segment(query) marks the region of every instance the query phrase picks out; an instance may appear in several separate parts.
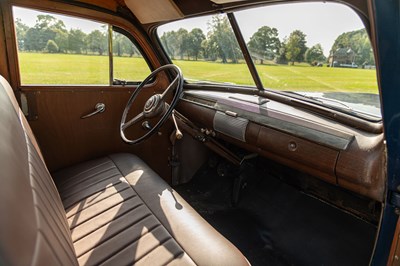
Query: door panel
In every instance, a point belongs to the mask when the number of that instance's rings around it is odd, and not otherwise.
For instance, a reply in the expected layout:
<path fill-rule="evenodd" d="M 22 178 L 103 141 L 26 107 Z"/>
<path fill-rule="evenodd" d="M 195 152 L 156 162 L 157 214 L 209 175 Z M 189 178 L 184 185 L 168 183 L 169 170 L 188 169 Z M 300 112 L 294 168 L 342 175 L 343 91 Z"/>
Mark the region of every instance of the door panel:
<path fill-rule="evenodd" d="M 123 110 L 133 90 L 123 89 L 105 89 L 99 88 L 87 90 L 72 90 L 56 88 L 38 88 L 33 90 L 25 91 L 26 94 L 34 94 L 34 97 L 26 97 L 31 101 L 35 101 L 35 104 L 29 103 L 30 106 L 36 106 L 37 119 L 29 122 L 41 148 L 50 172 L 79 162 L 117 152 L 130 152 L 138 155 L 150 165 L 155 171 L 168 180 L 170 176 L 170 169 L 168 165 L 168 153 L 170 145 L 169 136 L 172 130 L 171 122 L 167 122 L 160 130 L 161 134 L 156 134 L 142 144 L 136 145 L 129 145 L 124 143 L 119 134 L 119 125 Z M 130 114 L 137 114 L 144 103 L 155 91 L 152 87 L 146 87 L 140 94 Z M 82 120 L 80 117 L 93 111 L 96 103 L 103 103 L 107 106 L 104 112 Z M 144 129 L 140 125 L 129 129 L 128 134 L 133 137 L 138 134 L 144 133 Z"/>
<path fill-rule="evenodd" d="M 168 162 L 170 147 L 169 135 L 172 130 L 172 125 L 169 121 L 160 129 L 160 133 L 153 136 L 142 144 L 133 146 L 125 144 L 121 139 L 119 133 L 119 125 L 123 110 L 131 94 L 135 89 L 131 86 L 73 86 L 57 85 L 71 83 L 77 75 L 68 76 L 63 71 L 51 73 L 60 73 L 56 82 L 46 82 L 45 78 L 49 76 L 50 69 L 56 69 L 61 64 L 58 60 L 53 60 L 52 68 L 48 65 L 38 67 L 24 68 L 18 58 L 18 50 L 30 54 L 30 49 L 21 48 L 17 44 L 14 18 L 11 16 L 14 4 L 19 7 L 49 12 L 57 19 L 68 21 L 56 16 L 60 14 L 98 22 L 115 26 L 130 34 L 140 48 L 141 54 L 145 57 L 150 68 L 157 68 L 160 64 L 146 39 L 132 23 L 120 17 L 99 11 L 52 1 L 51 5 L 46 1 L 11 0 L 0 4 L 2 9 L 7 10 L 8 16 L 4 18 L 5 39 L 7 46 L 7 59 L 10 72 L 10 83 L 13 84 L 13 89 L 26 95 L 27 103 L 32 118 L 29 122 L 41 148 L 49 170 L 54 171 L 70 165 L 116 152 L 130 152 L 138 155 L 145 161 L 159 174 L 170 182 L 170 169 Z M 138 111 L 148 97 L 154 93 L 162 92 L 166 88 L 167 82 L 166 76 L 159 76 L 154 83 L 145 88 L 133 109 Z M 42 84 L 56 84 L 51 86 L 37 85 L 21 86 L 20 70 L 36 78 L 44 78 Z M 96 103 L 103 103 L 107 106 L 105 112 L 86 119 L 79 118 L 93 111 Z M 44 50 L 33 49 L 33 54 L 43 58 L 50 55 Z M 69 51 L 59 51 L 56 56 L 61 53 L 70 54 L 80 54 L 88 49 L 73 51 L 63 48 Z M 130 133 L 134 135 L 142 133 L 144 129 L 140 126 L 130 129 Z M 76 70 L 84 65 L 73 61 L 72 73 L 83 74 Z M 123 69 L 127 70 L 138 70 L 137 66 L 131 64 Z M 24 84 L 38 84 L 35 78 Z M 66 27 L 64 33 L 69 32 L 73 28 Z M 1 73 L 7 72 L 0 68 Z M 93 47 L 88 50 L 92 53 Z M 34 63 L 39 62 L 35 58 Z"/>

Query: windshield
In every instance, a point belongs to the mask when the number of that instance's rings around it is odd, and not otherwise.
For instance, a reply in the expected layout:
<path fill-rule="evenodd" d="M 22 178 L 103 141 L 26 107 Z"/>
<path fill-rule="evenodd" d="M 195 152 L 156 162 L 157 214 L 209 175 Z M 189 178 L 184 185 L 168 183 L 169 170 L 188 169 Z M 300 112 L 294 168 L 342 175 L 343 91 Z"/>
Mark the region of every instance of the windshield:
<path fill-rule="evenodd" d="M 158 28 L 158 34 L 161 42 L 166 52 L 174 64 L 178 65 L 183 71 L 186 81 L 191 82 L 203 82 L 237 84 L 254 86 L 254 81 L 244 60 L 243 55 L 226 14 L 210 16 L 188 19 L 167 24 Z"/>
<path fill-rule="evenodd" d="M 330 3 L 292 3 L 252 8 L 234 13 L 248 50 L 264 88 L 306 100 L 372 120 L 379 120 L 381 116 L 374 57 L 369 37 L 358 15 L 348 7 L 342 4 Z M 162 44 L 173 62 L 181 67 L 187 82 L 223 83 L 255 86 L 226 15 L 217 15 L 184 20 L 159 27 L 158 34 Z"/>

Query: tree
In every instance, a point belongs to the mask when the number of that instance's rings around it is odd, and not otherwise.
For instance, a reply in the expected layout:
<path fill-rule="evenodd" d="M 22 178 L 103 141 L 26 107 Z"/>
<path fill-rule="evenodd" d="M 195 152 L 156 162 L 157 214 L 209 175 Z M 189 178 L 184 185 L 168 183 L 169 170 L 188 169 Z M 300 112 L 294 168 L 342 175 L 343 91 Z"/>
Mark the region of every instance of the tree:
<path fill-rule="evenodd" d="M 287 60 L 294 64 L 295 61 L 300 62 L 304 61 L 304 55 L 307 49 L 306 44 L 306 39 L 305 41 L 306 36 L 303 32 L 299 30 L 294 30 L 290 35 L 287 41 L 286 46 L 286 56 Z"/>
<path fill-rule="evenodd" d="M 202 43 L 206 38 L 202 30 L 198 28 L 193 28 L 189 33 L 189 43 L 190 41 L 189 50 L 190 52 L 195 59 L 196 60 L 198 60 L 199 55 L 201 50 L 202 50 Z"/>
<path fill-rule="evenodd" d="M 184 54 L 187 54 L 189 60 L 189 53 L 190 43 L 189 34 L 187 30 L 182 28 L 180 28 L 177 32 L 178 48 L 180 59 L 183 59 Z"/>
<path fill-rule="evenodd" d="M 163 46 L 170 58 L 174 60 L 176 55 L 177 55 L 179 48 L 177 33 L 174 31 L 170 31 L 168 32 L 164 32 L 162 36 L 161 37 L 161 41 L 163 45 Z"/>
<path fill-rule="evenodd" d="M 343 33 L 337 37 L 331 49 L 330 54 L 332 55 L 337 49 L 342 48 L 351 48 L 356 54 L 355 63 L 359 65 L 368 64 L 374 64 L 374 59 L 373 52 L 369 38 L 367 33 L 365 29 L 362 29 L 354 31 L 348 32 Z"/>
<path fill-rule="evenodd" d="M 36 23 L 34 27 L 37 31 L 38 32 L 37 47 L 39 51 L 43 51 L 45 48 L 49 40 L 54 40 L 56 35 L 56 33 L 53 28 L 56 25 L 61 25 L 56 23 L 59 21 L 54 17 L 50 15 L 38 15 L 37 18 Z M 64 24 L 61 21 L 62 25 Z"/>
<path fill-rule="evenodd" d="M 54 40 L 57 44 L 59 48 L 59 51 L 57 52 L 66 52 L 68 48 L 68 32 L 63 21 L 59 20 L 54 23 L 56 24 L 50 26 L 50 28 L 54 33 L 55 31 L 55 38 Z"/>
<path fill-rule="evenodd" d="M 25 50 L 30 51 L 40 51 L 45 47 L 41 47 L 39 43 L 40 36 L 40 32 L 38 29 L 34 28 L 29 28 L 25 34 L 24 43 Z"/>
<path fill-rule="evenodd" d="M 68 50 L 72 52 L 80 54 L 86 47 L 85 43 L 86 35 L 86 34 L 79 29 L 72 29 L 69 31 L 68 38 Z"/>
<path fill-rule="evenodd" d="M 274 60 L 276 63 L 281 64 L 287 64 L 286 52 L 286 48 L 287 38 L 285 37 L 282 42 L 281 41 L 280 47 L 276 56 Z"/>
<path fill-rule="evenodd" d="M 17 18 L 15 21 L 16 32 L 18 45 L 18 49 L 21 50 L 25 50 L 25 45 L 24 47 L 26 32 L 28 31 L 29 27 L 23 23 L 22 22 L 20 18 Z"/>
<path fill-rule="evenodd" d="M 278 30 L 275 28 L 271 28 L 267 26 L 263 26 L 256 31 L 252 36 L 247 44 L 252 55 L 260 59 L 262 65 L 263 64 L 263 60 L 268 59 L 274 59 L 277 54 L 278 54 L 280 46 L 280 41 L 278 37 Z"/>
<path fill-rule="evenodd" d="M 50 53 L 57 53 L 59 51 L 59 47 L 58 46 L 53 40 L 49 40 L 46 45 L 45 50 L 46 51 Z"/>
<path fill-rule="evenodd" d="M 229 58 L 233 63 L 237 63 L 240 58 L 242 58 L 242 54 L 233 32 L 230 26 L 230 24 L 226 16 L 217 15 L 212 17 L 211 21 L 208 26 L 209 26 L 210 30 L 208 33 L 208 40 L 207 45 L 210 46 L 206 49 L 210 52 L 217 51 L 218 55 L 222 60 L 222 63 L 227 63 Z"/>
<path fill-rule="evenodd" d="M 99 30 L 94 30 L 87 35 L 85 39 L 85 42 L 87 49 L 94 53 L 98 53 L 99 55 L 103 55 L 103 53 L 107 50 L 108 44 L 108 42 L 106 34 L 105 34 Z M 118 47 L 118 40 L 116 46 Z"/>
<path fill-rule="evenodd" d="M 319 62 L 327 60 L 323 53 L 323 49 L 321 45 L 322 44 L 317 44 L 309 48 L 305 53 L 305 61 L 311 64 L 315 63 L 313 62 Z"/>
<path fill-rule="evenodd" d="M 67 46 L 67 35 L 68 33 L 65 27 L 64 22 L 50 15 L 38 15 L 34 27 L 27 29 L 25 34 L 24 41 L 24 46 L 25 50 L 42 51 L 46 49 L 47 44 L 50 39 L 56 42 L 59 49 L 63 51 Z"/>
<path fill-rule="evenodd" d="M 61 31 L 57 31 L 56 33 L 55 40 L 54 40 L 58 46 L 59 49 L 58 52 L 64 53 L 67 51 L 68 47 L 68 32 L 67 30 L 63 30 Z"/>

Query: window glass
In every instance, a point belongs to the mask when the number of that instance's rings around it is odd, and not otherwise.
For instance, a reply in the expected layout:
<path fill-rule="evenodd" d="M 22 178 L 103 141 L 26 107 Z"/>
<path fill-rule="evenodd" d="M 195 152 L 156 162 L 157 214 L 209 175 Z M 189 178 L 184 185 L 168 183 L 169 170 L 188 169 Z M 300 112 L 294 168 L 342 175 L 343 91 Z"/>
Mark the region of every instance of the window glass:
<path fill-rule="evenodd" d="M 18 49 L 18 56 L 20 71 L 21 85 L 28 85 L 39 84 L 46 85 L 110 85 L 110 66 L 109 43 L 109 25 L 89 20 L 17 7 L 13 7 L 13 11 Z M 138 82 L 144 79 L 150 72 L 149 67 L 139 51 L 129 38 L 117 32 L 113 32 L 112 40 L 113 46 L 113 71 L 114 84 L 126 84 L 115 82 L 115 79 L 129 82 L 133 81 Z"/>
<path fill-rule="evenodd" d="M 234 13 L 251 56 L 263 84 L 264 88 L 279 91 L 329 107 L 341 110 L 373 120 L 380 119 L 380 104 L 373 51 L 368 35 L 360 18 L 353 10 L 343 4 L 318 2 L 314 3 L 293 3 L 251 8 Z M 158 34 L 164 49 L 174 63 L 181 67 L 186 80 L 193 82 L 197 81 L 234 83 L 247 85 L 254 83 L 246 66 L 229 22 L 225 14 L 207 17 L 193 18 L 167 24 L 159 27 Z"/>
<path fill-rule="evenodd" d="M 109 82 L 109 73 L 108 44 L 107 40 L 108 36 L 107 25 L 83 19 L 44 12 L 23 8 L 13 7 L 18 46 L 18 55 L 20 71 L 21 84 L 25 85 L 32 84 L 86 84 L 107 85 Z"/>
<path fill-rule="evenodd" d="M 182 70 L 186 81 L 191 82 L 214 82 L 231 83 L 241 85 L 254 85 L 254 83 L 239 46 L 226 15 L 215 15 L 189 19 L 182 21 L 173 22 L 159 27 L 157 32 L 161 42 L 166 52 L 174 64 L 178 65 Z"/>
<path fill-rule="evenodd" d="M 147 63 L 138 49 L 134 44 L 128 37 L 123 34 L 113 31 L 113 72 L 114 84 L 118 84 L 118 82 L 126 82 L 139 81 L 143 80 L 150 74 L 150 70 Z"/>
<path fill-rule="evenodd" d="M 365 113 L 378 117 L 380 116 L 380 105 L 373 52 L 368 35 L 360 19 L 355 12 L 345 5 L 332 3 L 297 3 L 261 7 L 235 12 L 235 15 L 264 87 L 269 89 L 293 92 L 306 96 L 327 105 L 345 109 L 351 112 Z"/>

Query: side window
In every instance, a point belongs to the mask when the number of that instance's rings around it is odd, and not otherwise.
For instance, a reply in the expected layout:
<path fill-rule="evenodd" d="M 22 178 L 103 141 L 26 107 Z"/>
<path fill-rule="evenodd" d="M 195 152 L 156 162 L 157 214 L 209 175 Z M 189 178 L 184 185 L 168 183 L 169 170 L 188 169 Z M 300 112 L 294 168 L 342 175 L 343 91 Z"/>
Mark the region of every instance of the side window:
<path fill-rule="evenodd" d="M 149 67 L 148 66 L 140 51 L 134 43 L 125 35 L 116 31 L 113 31 L 113 37 L 112 41 L 113 47 L 113 74 L 114 84 L 120 85 L 121 83 L 123 84 L 127 82 L 136 82 L 144 80 L 150 73 Z"/>
<path fill-rule="evenodd" d="M 21 85 L 111 85 L 109 80 L 116 79 L 139 82 L 151 72 L 148 65 L 137 49 L 127 37 L 113 31 L 112 37 L 113 53 L 110 55 L 109 39 L 110 25 L 89 20 L 18 7 L 14 7 L 13 11 L 18 49 L 18 55 Z M 113 74 L 110 73 L 110 62 L 113 62 Z M 122 85 L 114 80 L 113 84 Z"/>

